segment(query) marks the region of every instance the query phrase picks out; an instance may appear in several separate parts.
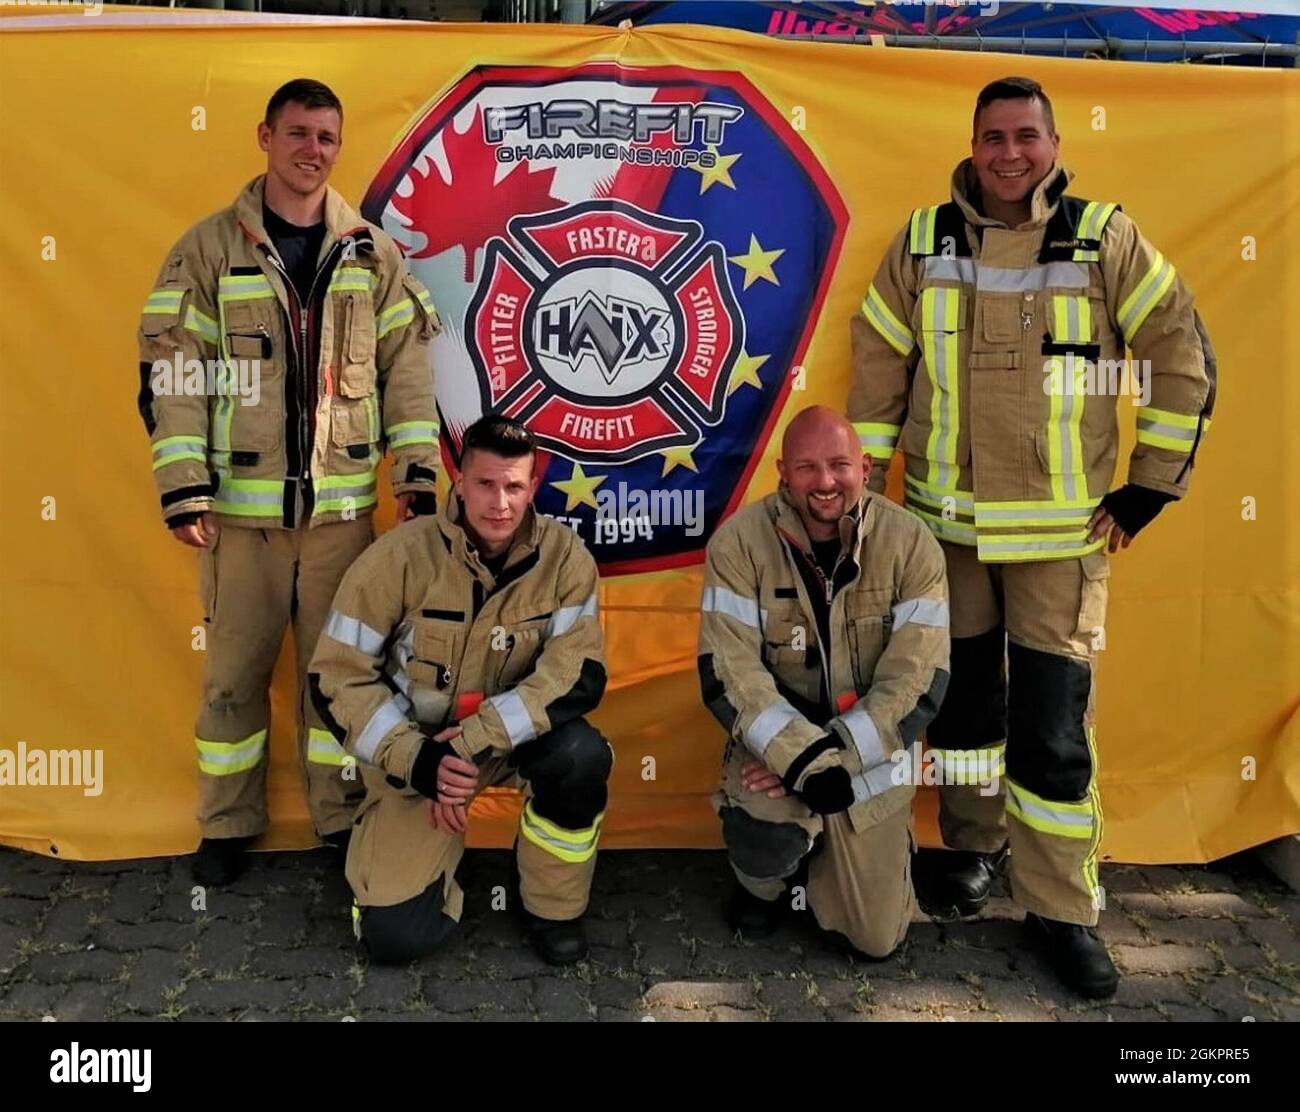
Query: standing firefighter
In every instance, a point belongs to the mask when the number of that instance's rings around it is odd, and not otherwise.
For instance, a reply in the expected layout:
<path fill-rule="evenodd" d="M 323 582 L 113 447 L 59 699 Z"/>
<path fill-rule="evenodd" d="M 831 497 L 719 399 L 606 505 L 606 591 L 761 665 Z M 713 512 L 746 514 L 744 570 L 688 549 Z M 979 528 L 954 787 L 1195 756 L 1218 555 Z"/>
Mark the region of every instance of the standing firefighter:
<path fill-rule="evenodd" d="M 852 325 L 855 376 L 848 408 L 865 450 L 887 465 L 897 444 L 904 456 L 906 503 L 942 541 L 952 602 L 952 682 L 947 701 L 928 733 L 941 781 L 941 829 L 951 852 L 918 860 L 918 892 L 926 909 L 941 915 L 972 914 L 982 906 L 1010 845 L 1010 884 L 1033 936 L 1065 983 L 1089 997 L 1113 993 L 1118 975 L 1095 929 L 1100 903 L 1097 864 L 1102 828 L 1093 737 L 1093 653 L 1101 644 L 1109 572 L 1106 552 L 1125 546 L 1168 502 L 1184 495 L 1198 446 L 1209 425 L 1215 390 L 1213 356 L 1190 295 L 1171 264 L 1115 205 L 1068 196 L 1050 102 L 1036 82 L 1010 77 L 988 85 L 977 98 L 970 158 L 956 167 L 950 202 L 915 211 L 886 254 Z M 1111 490 L 1118 445 L 1116 397 L 1126 344 L 1136 359 L 1137 440 L 1125 485 Z"/>
<path fill-rule="evenodd" d="M 194 865 L 195 880 L 205 884 L 227 883 L 242 870 L 248 843 L 266 829 L 265 780 L 270 678 L 286 626 L 292 622 L 299 674 L 300 749 L 314 826 L 326 840 L 343 850 L 361 792 L 360 780 L 306 698 L 304 673 L 342 573 L 371 541 L 377 467 L 388 442 L 400 517 L 433 510 L 438 427 L 426 344 L 438 325 L 427 291 L 409 275 L 395 243 L 360 218 L 326 183 L 341 147 L 342 108 L 334 93 L 318 82 L 299 79 L 274 93 L 257 133 L 268 167 L 228 208 L 193 226 L 170 252 L 144 308 L 140 329 L 140 410 L 152 440 L 154 468 L 164 521 L 179 541 L 200 549 L 201 594 L 208 629 L 202 703 L 195 731 L 200 784 L 199 819 L 203 837 Z"/>
<path fill-rule="evenodd" d="M 919 737 L 942 701 L 948 678 L 948 608 L 943 559 L 937 543 L 914 517 L 864 487 L 871 467 L 843 415 L 813 407 L 793 418 L 783 440 L 779 491 L 738 513 L 718 530 L 707 549 L 698 663 L 704 701 L 727 732 L 722 790 L 716 798 L 729 857 L 737 880 L 729 915 L 734 929 L 760 935 L 773 930 L 784 902 L 810 907 L 819 926 L 870 957 L 885 957 L 903 940 L 912 911 L 910 814 Z"/>
<path fill-rule="evenodd" d="M 507 783 L 525 790 L 517 847 L 520 895 L 532 942 L 546 961 L 561 965 L 586 957 L 587 946 L 580 919 L 587 906 L 613 758 L 607 742 L 584 718 L 603 696 L 606 679 L 597 603 L 596 563 L 573 531 L 531 508 L 537 486 L 532 435 L 516 421 L 487 415 L 466 429 L 455 497 L 440 515 L 395 529 L 371 546 L 344 578 L 311 665 L 310 684 L 322 716 L 344 748 L 362 762 L 367 792 L 347 861 L 347 875 L 355 895 L 354 924 L 373 961 L 388 963 L 410 960 L 434 950 L 461 916 L 463 894 L 454 876 L 463 852 L 468 807 L 478 788 Z"/>

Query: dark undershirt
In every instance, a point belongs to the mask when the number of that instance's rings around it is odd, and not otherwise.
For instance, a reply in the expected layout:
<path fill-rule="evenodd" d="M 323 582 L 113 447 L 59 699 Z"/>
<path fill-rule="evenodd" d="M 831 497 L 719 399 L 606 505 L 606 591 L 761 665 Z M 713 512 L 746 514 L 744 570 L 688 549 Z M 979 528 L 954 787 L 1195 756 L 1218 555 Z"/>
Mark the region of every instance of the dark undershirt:
<path fill-rule="evenodd" d="M 302 304 L 307 302 L 317 269 L 319 257 L 326 230 L 324 220 L 307 227 L 295 225 L 283 219 L 264 203 L 263 208 L 264 225 L 283 264 L 293 283 Z"/>
<path fill-rule="evenodd" d="M 827 579 L 831 579 L 834 568 L 841 554 L 842 546 L 840 538 L 837 536 L 827 540 L 811 542 L 814 558 L 817 564 Z"/>
<path fill-rule="evenodd" d="M 491 574 L 494 580 L 499 578 L 504 568 L 509 556 L 509 550 L 508 550 L 494 557 L 488 557 L 479 552 L 479 560 L 483 565 Z"/>

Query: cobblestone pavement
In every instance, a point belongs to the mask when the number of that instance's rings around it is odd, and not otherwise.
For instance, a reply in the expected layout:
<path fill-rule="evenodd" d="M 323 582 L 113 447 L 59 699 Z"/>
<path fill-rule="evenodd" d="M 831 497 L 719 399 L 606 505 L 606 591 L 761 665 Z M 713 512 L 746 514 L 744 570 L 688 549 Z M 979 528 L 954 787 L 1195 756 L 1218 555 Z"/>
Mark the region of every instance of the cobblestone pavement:
<path fill-rule="evenodd" d="M 346 884 L 328 851 L 257 855 L 251 870 L 228 891 L 209 891 L 206 911 L 195 911 L 187 861 L 166 859 L 96 864 L 67 863 L 0 849 L 0 1019 L 326 1019 L 761 1020 L 1221 1020 L 1300 1020 L 1300 900 L 1245 855 L 1208 868 L 1104 866 L 1102 932 L 1125 976 L 1116 999 L 1103 1005 L 1081 1001 L 1058 986 L 1040 960 L 1020 949 L 1020 914 L 1002 891 L 977 920 L 943 926 L 918 916 L 903 947 L 884 963 L 859 962 L 830 950 L 804 923 L 792 922 L 764 944 L 739 943 L 726 927 L 719 905 L 729 882 L 720 852 L 611 852 L 601 856 L 588 924 L 592 960 L 566 970 L 549 969 L 522 942 L 515 916 L 490 909 L 492 887 L 508 884 L 509 858 L 501 851 L 470 852 L 461 870 L 467 896 L 463 923 L 444 953 L 404 969 L 370 967 L 352 942 Z"/>

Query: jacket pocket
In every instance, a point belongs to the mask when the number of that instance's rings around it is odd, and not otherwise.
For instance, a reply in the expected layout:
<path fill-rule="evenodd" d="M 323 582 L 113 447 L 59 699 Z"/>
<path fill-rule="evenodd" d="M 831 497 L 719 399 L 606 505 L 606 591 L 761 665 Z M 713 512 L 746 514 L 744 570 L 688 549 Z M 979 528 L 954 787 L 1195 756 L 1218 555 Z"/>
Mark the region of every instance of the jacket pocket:
<path fill-rule="evenodd" d="M 542 649 L 543 637 L 547 624 L 547 620 L 535 620 L 503 627 L 493 631 L 492 653 L 499 661 L 494 680 L 494 693 L 507 690 L 517 685 L 530 673 Z"/>
<path fill-rule="evenodd" d="M 244 405 L 239 397 L 230 398 L 230 448 L 232 452 L 242 452 L 258 454 L 274 451 L 279 448 L 283 432 L 284 417 L 282 411 L 266 404 L 265 399 L 258 405 Z"/>
<path fill-rule="evenodd" d="M 358 445 L 368 445 L 374 442 L 374 409 L 371 398 L 348 398 L 337 395 L 330 399 L 330 423 L 332 443 L 340 449 Z"/>
<path fill-rule="evenodd" d="M 1106 612 L 1110 571 L 1108 556 L 1103 550 L 1081 556 L 1081 584 L 1076 636 L 1091 652 L 1104 647 L 1104 624 Z"/>
<path fill-rule="evenodd" d="M 349 293 L 343 305 L 343 318 L 339 393 L 347 398 L 364 398 L 374 393 L 377 374 L 375 359 L 376 341 L 375 321 L 371 300 L 368 295 Z"/>
<path fill-rule="evenodd" d="M 978 297 L 975 314 L 977 331 L 985 342 L 998 345 L 1019 345 L 1026 330 L 1023 323 L 1022 302 L 1019 295 L 983 293 Z M 1033 306 L 1025 302 L 1031 311 Z"/>
<path fill-rule="evenodd" d="M 216 550 L 222 537 L 219 530 L 217 536 L 209 547 L 199 550 L 199 561 L 200 596 L 205 624 L 215 620 L 218 595 L 218 569 L 216 557 Z"/>

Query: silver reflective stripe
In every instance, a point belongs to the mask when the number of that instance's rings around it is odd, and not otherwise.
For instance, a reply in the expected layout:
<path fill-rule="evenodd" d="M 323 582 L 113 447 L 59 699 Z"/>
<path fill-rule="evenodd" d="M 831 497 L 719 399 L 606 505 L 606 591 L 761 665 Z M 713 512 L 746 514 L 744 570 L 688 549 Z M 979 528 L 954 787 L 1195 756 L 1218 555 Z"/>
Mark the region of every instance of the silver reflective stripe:
<path fill-rule="evenodd" d="M 948 258 L 940 256 L 930 256 L 925 258 L 923 266 L 923 279 L 950 280 L 958 281 L 968 284 L 975 284 L 977 276 L 977 265 L 974 259 L 966 258 Z"/>
<path fill-rule="evenodd" d="M 1139 416 L 1137 420 L 1137 428 L 1173 439 L 1185 440 L 1190 443 L 1194 441 L 1196 436 L 1196 429 L 1181 428 L 1163 423 L 1151 418 Z"/>
<path fill-rule="evenodd" d="M 783 698 L 766 708 L 758 714 L 744 734 L 745 744 L 757 755 L 762 755 L 775 736 L 791 722 L 801 717 L 792 705 Z"/>
<path fill-rule="evenodd" d="M 1084 829 L 1090 829 L 1094 826 L 1092 814 L 1055 809 L 1044 801 L 1029 798 L 1008 779 L 1005 785 L 1014 798 L 1015 805 L 1026 814 L 1047 822 Z"/>
<path fill-rule="evenodd" d="M 896 780 L 898 765 L 893 759 L 852 778 L 852 785 L 855 801 L 860 802 L 870 799 L 892 788 L 906 785 L 911 779 Z M 907 758 L 903 766 L 910 769 L 915 765 L 916 742 L 906 750 Z"/>
<path fill-rule="evenodd" d="M 949 364 L 949 345 L 946 340 L 944 327 L 949 300 L 959 298 L 957 290 L 930 289 L 932 318 L 928 323 L 929 333 L 925 338 L 925 345 L 928 349 L 928 362 L 934 394 L 931 415 L 935 422 L 932 432 L 933 457 L 929 462 L 930 478 L 943 489 L 955 488 L 959 472 L 955 465 L 957 433 L 949 400 L 955 393 L 958 387 L 956 366 Z"/>
<path fill-rule="evenodd" d="M 757 600 L 744 597 L 721 586 L 713 586 L 704 588 L 701 606 L 704 612 L 723 613 L 754 629 L 761 629 L 766 624 L 766 613 L 760 610 Z"/>
<path fill-rule="evenodd" d="M 894 632 L 909 623 L 931 626 L 946 629 L 949 625 L 949 609 L 946 601 L 938 599 L 917 598 L 905 600 L 894 605 L 892 609 Z"/>
<path fill-rule="evenodd" d="M 376 483 L 374 478 L 370 478 L 358 486 L 316 487 L 318 495 L 322 500 L 335 500 L 350 497 L 362 497 L 375 492 Z"/>
<path fill-rule="evenodd" d="M 263 491 L 241 490 L 233 488 L 229 485 L 222 483 L 218 492 L 217 501 L 233 504 L 266 505 L 277 506 L 281 504 L 282 496 L 282 491 L 278 489 L 274 491 Z"/>
<path fill-rule="evenodd" d="M 1091 543 L 1085 538 L 1064 539 L 1059 541 L 1027 541 L 1014 539 L 1004 540 L 991 540 L 979 538 L 979 551 L 1002 552 L 1038 552 L 1077 548 L 1081 545 Z"/>
<path fill-rule="evenodd" d="M 337 642 L 356 648 L 371 656 L 378 656 L 384 643 L 384 637 L 361 621 L 333 609 L 329 614 L 323 632 Z"/>
<path fill-rule="evenodd" d="M 537 736 L 530 715 L 522 698 L 516 691 L 512 690 L 495 695 L 485 701 L 499 713 L 507 733 L 512 747 L 528 742 Z"/>
<path fill-rule="evenodd" d="M 1079 262 L 1059 261 L 1023 269 L 995 267 L 979 264 L 968 258 L 945 258 L 937 255 L 925 258 L 923 270 L 923 279 L 950 280 L 976 285 L 977 289 L 995 292 L 1016 292 L 1041 291 L 1049 287 L 1076 289 L 1086 289 L 1089 284 L 1087 267 Z"/>
<path fill-rule="evenodd" d="M 597 601 L 595 592 L 588 597 L 585 603 L 580 606 L 564 607 L 554 612 L 548 624 L 546 634 L 547 638 L 561 636 L 566 633 L 583 617 L 594 617 L 597 612 Z"/>
<path fill-rule="evenodd" d="M 393 696 L 377 709 L 366 724 L 354 746 L 356 753 L 362 760 L 372 764 L 376 763 L 375 758 L 380 743 L 395 727 L 407 721 L 406 711 L 410 708 L 410 702 L 403 696 Z"/>
<path fill-rule="evenodd" d="M 1020 520 L 1057 519 L 1067 520 L 1076 519 L 1085 523 L 1091 515 L 1092 509 L 1100 502 L 1092 502 L 1082 507 L 1051 507 L 1024 509 L 994 509 L 982 504 L 976 513 L 982 526 L 1003 523 L 1013 523 Z"/>
<path fill-rule="evenodd" d="M 1079 262 L 1059 261 L 1023 269 L 1017 268 L 1004 268 L 980 265 L 978 275 L 978 289 L 996 292 L 1015 292 L 1040 291 L 1049 287 L 1086 289 L 1089 284 L 1087 267 Z"/>
<path fill-rule="evenodd" d="M 413 631 L 410 625 L 404 622 L 395 630 L 395 639 L 390 649 L 389 660 L 386 666 L 386 671 L 394 682 L 405 695 L 410 695 L 411 679 L 405 667 L 413 655 Z"/>
<path fill-rule="evenodd" d="M 856 706 L 840 716 L 840 720 L 848 730 L 859 755 L 863 769 L 870 769 L 878 765 L 883 761 L 888 762 L 889 755 L 885 750 L 876 725 L 870 715 L 860 706 Z"/>

